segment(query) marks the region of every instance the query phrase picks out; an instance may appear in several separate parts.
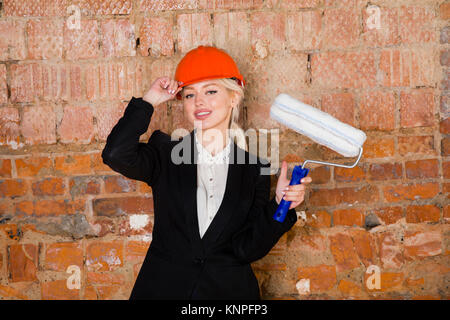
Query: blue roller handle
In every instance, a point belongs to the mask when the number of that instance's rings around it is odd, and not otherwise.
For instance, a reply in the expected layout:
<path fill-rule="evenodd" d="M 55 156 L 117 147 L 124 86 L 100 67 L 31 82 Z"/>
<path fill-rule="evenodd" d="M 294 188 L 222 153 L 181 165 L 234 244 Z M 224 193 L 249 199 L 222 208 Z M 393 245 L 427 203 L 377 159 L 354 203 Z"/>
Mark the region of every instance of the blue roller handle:
<path fill-rule="evenodd" d="M 274 215 L 273 216 L 274 220 L 275 220 L 279 222 L 283 222 L 284 221 L 288 211 L 291 204 L 291 202 L 290 201 L 286 201 L 282 199 Z M 303 168 L 300 166 L 295 166 L 293 170 L 292 177 L 289 185 L 293 185 L 300 184 L 302 178 L 306 177 L 309 171 L 309 169 Z"/>

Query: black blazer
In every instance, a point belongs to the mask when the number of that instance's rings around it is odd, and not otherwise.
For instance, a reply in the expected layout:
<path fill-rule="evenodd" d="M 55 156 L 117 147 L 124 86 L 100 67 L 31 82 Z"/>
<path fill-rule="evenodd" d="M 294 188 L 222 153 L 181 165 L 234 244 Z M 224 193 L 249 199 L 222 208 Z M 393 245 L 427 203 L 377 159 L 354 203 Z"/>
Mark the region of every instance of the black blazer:
<path fill-rule="evenodd" d="M 219 209 L 203 237 L 199 235 L 196 198 L 197 186 L 197 152 L 194 140 L 194 130 L 182 138 L 172 141 L 170 136 L 158 130 L 154 131 L 147 143 L 139 143 L 139 137 L 147 131 L 154 108 L 151 104 L 139 98 L 133 97 L 126 108 L 123 116 L 114 127 L 108 137 L 102 156 L 104 163 L 116 171 L 129 178 L 144 181 L 152 188 L 154 204 L 154 223 L 151 243 L 129 299 L 260 299 L 259 286 L 250 264 L 266 255 L 277 242 L 281 236 L 291 228 L 298 219 L 294 209 L 290 209 L 284 223 L 276 222 L 272 217 L 278 205 L 274 197 L 270 200 L 270 175 L 261 175 L 261 169 L 271 166 L 268 162 L 252 155 L 232 143 L 225 193 Z M 185 159 L 181 164 L 171 160 L 172 151 L 176 152 Z M 244 155 L 245 163 L 238 162 Z"/>

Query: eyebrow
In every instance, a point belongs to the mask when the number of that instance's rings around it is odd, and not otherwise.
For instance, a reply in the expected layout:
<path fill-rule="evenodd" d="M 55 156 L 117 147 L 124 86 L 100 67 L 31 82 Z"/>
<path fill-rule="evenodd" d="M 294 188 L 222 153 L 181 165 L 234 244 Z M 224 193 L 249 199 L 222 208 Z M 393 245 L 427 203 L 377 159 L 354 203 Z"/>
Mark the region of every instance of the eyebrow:
<path fill-rule="evenodd" d="M 218 85 L 215 83 L 211 83 L 209 84 L 203 85 L 202 88 L 207 87 L 213 85 Z M 194 88 L 190 86 L 186 86 L 186 87 L 183 88 L 185 89 L 192 89 Z"/>

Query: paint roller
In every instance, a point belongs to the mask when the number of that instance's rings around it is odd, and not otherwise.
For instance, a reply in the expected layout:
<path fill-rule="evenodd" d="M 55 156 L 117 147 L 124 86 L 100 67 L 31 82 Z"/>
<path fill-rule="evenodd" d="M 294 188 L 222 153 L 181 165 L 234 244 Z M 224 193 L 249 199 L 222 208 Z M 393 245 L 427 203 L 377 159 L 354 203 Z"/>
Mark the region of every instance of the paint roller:
<path fill-rule="evenodd" d="M 290 185 L 300 184 L 301 179 L 307 176 L 309 169 L 304 168 L 308 163 L 312 163 L 347 168 L 352 168 L 356 166 L 360 160 L 363 152 L 363 145 L 367 137 L 364 132 L 338 120 L 330 115 L 320 110 L 302 102 L 284 93 L 278 95 L 271 106 L 270 113 L 271 118 L 293 130 L 308 137 L 315 142 L 329 148 L 346 157 L 353 157 L 358 156 L 356 162 L 351 165 L 346 165 L 334 163 L 312 160 L 306 160 L 301 166 L 294 166 Z M 276 221 L 283 222 L 289 209 L 291 202 L 282 199 L 273 217 Z"/>

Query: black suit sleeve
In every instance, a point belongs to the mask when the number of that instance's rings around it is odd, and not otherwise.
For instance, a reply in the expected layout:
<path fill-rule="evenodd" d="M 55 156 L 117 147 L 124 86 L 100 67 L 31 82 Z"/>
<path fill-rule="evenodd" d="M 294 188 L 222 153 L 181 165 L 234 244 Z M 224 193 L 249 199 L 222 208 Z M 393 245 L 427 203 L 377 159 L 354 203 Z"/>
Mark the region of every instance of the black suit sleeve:
<path fill-rule="evenodd" d="M 158 180 L 161 166 L 161 153 L 158 151 L 161 144 L 161 135 L 166 135 L 159 130 L 155 130 L 147 143 L 143 143 L 139 142 L 139 137 L 147 131 L 154 108 L 151 104 L 145 101 L 141 98 L 132 97 L 122 117 L 114 127 L 107 138 L 106 144 L 102 153 L 103 162 L 115 171 L 129 178 L 146 182 L 152 187 Z"/>
<path fill-rule="evenodd" d="M 269 200 L 270 194 L 270 175 L 262 175 L 260 174 L 257 179 L 254 201 L 251 208 L 248 221 L 243 229 L 234 235 L 232 239 L 233 249 L 236 256 L 244 263 L 251 263 L 265 256 L 273 247 L 278 241 L 283 234 L 290 230 L 297 220 L 297 215 L 294 208 L 289 210 L 283 222 L 278 222 L 272 218 L 278 207 L 275 197 Z M 269 167 L 270 163 L 262 167 Z"/>

